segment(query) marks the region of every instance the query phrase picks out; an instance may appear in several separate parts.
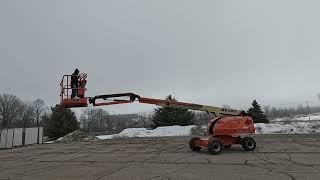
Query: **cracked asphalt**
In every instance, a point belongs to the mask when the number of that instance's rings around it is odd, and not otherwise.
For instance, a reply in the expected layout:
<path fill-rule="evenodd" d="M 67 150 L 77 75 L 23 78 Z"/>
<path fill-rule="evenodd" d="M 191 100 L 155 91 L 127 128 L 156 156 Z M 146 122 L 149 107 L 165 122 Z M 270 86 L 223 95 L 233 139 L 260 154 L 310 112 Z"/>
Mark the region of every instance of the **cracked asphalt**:
<path fill-rule="evenodd" d="M 220 155 L 210 155 L 205 148 L 200 152 L 193 152 L 189 150 L 188 143 L 189 137 L 142 138 L 115 139 L 91 142 L 77 142 L 66 144 L 48 144 L 28 146 L 7 150 L 0 150 L 0 180 L 13 179 L 91 179 L 99 180 L 108 179 L 205 179 L 238 179 L 248 180 L 266 179 L 287 180 L 310 179 L 320 179 L 320 134 L 314 134 L 312 135 L 256 135 L 257 149 L 253 152 L 244 152 L 240 146 L 235 146 L 229 149 L 224 149 Z"/>

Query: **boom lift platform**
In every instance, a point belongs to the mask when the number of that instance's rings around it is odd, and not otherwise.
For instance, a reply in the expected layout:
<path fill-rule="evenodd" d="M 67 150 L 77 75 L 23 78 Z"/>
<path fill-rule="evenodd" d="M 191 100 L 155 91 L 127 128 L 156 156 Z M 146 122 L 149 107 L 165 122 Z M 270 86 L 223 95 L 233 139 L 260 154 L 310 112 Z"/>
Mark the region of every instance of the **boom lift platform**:
<path fill-rule="evenodd" d="M 61 90 L 60 95 L 60 106 L 63 107 L 67 108 L 82 107 L 87 107 L 88 103 L 88 101 L 86 97 L 85 96 L 85 92 L 88 90 L 84 87 L 72 88 L 71 85 L 71 79 L 72 75 L 64 75 L 60 83 Z M 77 92 L 78 97 L 76 98 L 71 98 L 72 90 Z M 86 76 L 82 79 L 79 80 L 85 81 L 86 80 Z"/>
<path fill-rule="evenodd" d="M 207 129 L 209 136 L 205 138 L 194 137 L 190 139 L 189 144 L 190 149 L 194 151 L 200 151 L 201 148 L 207 148 L 211 154 L 219 154 L 223 148 L 228 148 L 235 144 L 240 144 L 245 151 L 253 151 L 256 147 L 256 142 L 250 135 L 254 134 L 255 130 L 252 118 L 247 116 L 244 111 L 235 110 L 231 109 L 204 105 L 166 100 L 142 97 L 133 93 L 123 93 L 115 94 L 99 95 L 92 97 L 86 97 L 85 94 L 87 89 L 85 87 L 71 88 L 70 82 L 71 75 L 64 75 L 60 84 L 61 88 L 61 92 L 60 95 L 61 101 L 59 106 L 67 108 L 83 107 L 87 107 L 88 103 L 94 106 L 104 106 L 137 102 L 141 103 L 157 105 L 157 106 L 166 107 L 178 108 L 192 110 L 203 111 L 217 117 L 209 121 Z M 78 98 L 71 98 L 71 93 L 72 89 L 77 91 Z M 81 80 L 86 81 L 86 78 Z"/>

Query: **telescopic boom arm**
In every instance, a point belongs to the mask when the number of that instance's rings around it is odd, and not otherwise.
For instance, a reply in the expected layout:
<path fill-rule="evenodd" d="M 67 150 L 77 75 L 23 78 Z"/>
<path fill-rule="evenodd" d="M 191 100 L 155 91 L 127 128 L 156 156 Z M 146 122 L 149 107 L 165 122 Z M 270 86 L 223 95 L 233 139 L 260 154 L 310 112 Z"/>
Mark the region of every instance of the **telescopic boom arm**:
<path fill-rule="evenodd" d="M 79 79 L 79 85 L 83 85 L 76 88 L 72 87 L 71 82 L 71 75 L 64 75 L 60 83 L 61 89 L 60 97 L 61 101 L 59 106 L 67 108 L 82 107 L 87 107 L 88 102 L 94 106 L 105 106 L 119 104 L 132 103 L 136 101 L 147 104 L 151 104 L 163 107 L 168 107 L 186 109 L 202 111 L 209 113 L 217 117 L 226 116 L 244 116 L 246 112 L 227 108 L 216 107 L 190 103 L 180 102 L 173 100 L 166 100 L 150 98 L 142 97 L 133 93 L 126 93 L 114 94 L 100 95 L 92 97 L 86 97 L 85 94 L 87 89 L 85 87 L 87 75 L 85 73 L 81 73 L 85 76 Z M 72 93 L 77 94 L 77 98 L 71 98 Z"/>
<path fill-rule="evenodd" d="M 90 98 L 89 99 L 89 103 L 93 105 L 94 106 L 103 106 L 119 104 L 132 103 L 136 101 L 141 102 L 139 103 L 151 104 L 163 107 L 168 107 L 193 110 L 202 111 L 209 113 L 217 117 L 226 116 L 226 115 L 230 116 L 245 116 L 245 111 L 233 110 L 234 109 L 216 107 L 190 103 L 181 102 L 170 100 L 166 100 L 142 97 L 133 93 L 122 93 L 120 94 L 116 94 L 100 95 Z M 103 100 L 103 102 L 96 102 L 100 100 Z M 117 98 L 126 98 L 124 99 L 115 99 Z"/>

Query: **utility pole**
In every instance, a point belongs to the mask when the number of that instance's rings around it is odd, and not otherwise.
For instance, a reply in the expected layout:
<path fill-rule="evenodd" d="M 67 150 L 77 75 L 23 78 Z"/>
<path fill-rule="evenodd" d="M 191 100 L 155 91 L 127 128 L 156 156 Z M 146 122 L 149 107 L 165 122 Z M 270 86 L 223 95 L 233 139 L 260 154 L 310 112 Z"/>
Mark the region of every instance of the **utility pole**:
<path fill-rule="evenodd" d="M 306 100 L 307 106 L 307 108 L 309 119 L 310 122 L 310 110 L 309 109 L 308 100 Z"/>

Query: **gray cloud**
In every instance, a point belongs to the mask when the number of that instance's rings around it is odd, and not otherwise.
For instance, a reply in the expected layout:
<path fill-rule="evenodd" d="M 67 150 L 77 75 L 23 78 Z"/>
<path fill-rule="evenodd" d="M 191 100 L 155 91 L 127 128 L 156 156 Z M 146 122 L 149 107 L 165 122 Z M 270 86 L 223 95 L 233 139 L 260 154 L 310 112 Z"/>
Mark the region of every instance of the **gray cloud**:
<path fill-rule="evenodd" d="M 297 102 L 303 103 L 306 99 L 315 99 L 320 87 L 318 82 L 320 61 L 320 48 L 319 1 L 295 1 L 291 0 L 271 1 L 181 1 L 151 1 L 147 0 L 131 1 L 49 1 L 32 0 L 28 1 L 0 1 L 0 74 L 1 80 L 0 93 L 12 93 L 30 101 L 40 96 L 49 104 L 58 103 L 59 83 L 61 76 L 65 73 L 71 73 L 75 67 L 88 74 L 88 95 L 124 92 L 134 92 L 149 97 L 162 98 L 169 94 L 176 96 L 179 100 L 214 105 L 228 104 L 237 108 L 246 108 L 254 98 L 265 104 L 273 104 Z M 145 111 L 153 108 L 152 106 L 132 104 L 105 108 L 116 113 Z"/>

